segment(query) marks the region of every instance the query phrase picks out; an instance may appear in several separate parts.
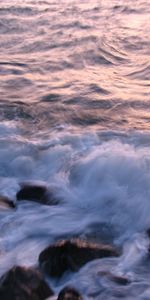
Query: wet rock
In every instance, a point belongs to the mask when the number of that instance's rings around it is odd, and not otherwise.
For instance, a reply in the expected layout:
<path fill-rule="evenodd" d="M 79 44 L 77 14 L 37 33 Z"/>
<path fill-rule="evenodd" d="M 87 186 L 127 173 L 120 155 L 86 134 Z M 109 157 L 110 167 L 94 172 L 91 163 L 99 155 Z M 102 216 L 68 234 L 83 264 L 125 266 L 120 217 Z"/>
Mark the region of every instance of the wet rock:
<path fill-rule="evenodd" d="M 96 222 L 96 221 L 87 225 L 87 227 L 83 229 L 85 230 L 80 234 L 80 238 L 86 239 L 89 241 L 97 243 L 112 244 L 114 240 L 119 233 L 118 228 L 109 223 L 103 222 Z"/>
<path fill-rule="evenodd" d="M 112 281 L 120 285 L 127 285 L 131 283 L 131 282 L 127 277 L 123 276 L 121 276 L 111 275 L 110 278 Z"/>
<path fill-rule="evenodd" d="M 23 200 L 33 201 L 36 202 L 46 205 L 56 205 L 60 203 L 59 199 L 54 195 L 54 191 L 50 190 L 48 190 L 46 186 L 42 185 L 30 184 L 26 184 L 22 185 L 20 190 L 18 191 L 16 196 L 18 201 Z"/>
<path fill-rule="evenodd" d="M 106 271 L 102 271 L 98 273 L 99 275 L 103 277 L 108 277 L 106 278 L 112 281 L 117 284 L 122 285 L 127 285 L 131 283 L 130 279 L 122 275 L 117 275 L 110 273 L 112 272 Z"/>
<path fill-rule="evenodd" d="M 68 270 L 73 271 L 77 271 L 85 264 L 90 261 L 95 259 L 113 256 L 118 256 L 119 254 L 117 250 L 113 247 L 109 245 L 97 244 L 91 243 L 77 239 L 70 240 L 63 240 L 51 245 L 43 251 L 41 253 L 39 257 L 39 262 L 44 271 L 51 276 L 60 277 L 64 272 Z"/>
<path fill-rule="evenodd" d="M 148 235 L 148 239 L 150 239 L 150 229 L 149 227 L 146 231 L 147 237 Z M 148 257 L 150 257 L 150 243 L 149 241 L 148 250 Z"/>
<path fill-rule="evenodd" d="M 0 209 L 6 209 L 15 208 L 15 203 L 7 197 L 5 196 L 0 195 Z"/>
<path fill-rule="evenodd" d="M 150 238 L 150 228 L 148 228 L 146 232 L 149 238 Z"/>
<path fill-rule="evenodd" d="M 31 268 L 26 268 L 18 266 L 17 266 L 15 267 L 14 267 L 1 277 L 0 282 L 0 299 L 5 300 L 43 300 L 53 295 L 52 291 L 44 280 L 42 275 L 37 271 Z"/>
<path fill-rule="evenodd" d="M 67 287 L 63 288 L 60 292 L 58 296 L 58 299 L 56 300 L 82 300 L 82 298 L 77 290 L 72 287 Z"/>

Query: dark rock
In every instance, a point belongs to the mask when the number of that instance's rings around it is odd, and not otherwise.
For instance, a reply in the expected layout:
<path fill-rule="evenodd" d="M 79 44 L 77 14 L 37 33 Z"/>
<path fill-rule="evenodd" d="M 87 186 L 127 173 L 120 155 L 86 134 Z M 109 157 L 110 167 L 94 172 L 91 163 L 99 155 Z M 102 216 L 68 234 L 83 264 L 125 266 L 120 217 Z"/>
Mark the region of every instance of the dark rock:
<path fill-rule="evenodd" d="M 1 277 L 0 282 L 0 299 L 5 300 L 43 300 L 47 298 L 48 297 L 53 295 L 52 291 L 44 280 L 42 275 L 37 271 L 31 268 L 26 268 L 18 266 L 17 266 L 15 267 L 14 267 Z"/>
<path fill-rule="evenodd" d="M 104 222 L 100 222 L 94 221 L 96 222 L 89 223 L 87 226 L 81 234 L 80 236 L 82 240 L 82 236 L 89 241 L 97 243 L 112 244 L 114 240 L 119 234 L 118 228 L 109 223 Z"/>
<path fill-rule="evenodd" d="M 1 194 L 0 199 L 0 210 L 1 208 L 4 209 L 15 208 L 15 203 L 7 197 L 6 196 L 2 196 Z"/>
<path fill-rule="evenodd" d="M 67 287 L 63 288 L 60 292 L 58 296 L 58 299 L 56 300 L 82 300 L 82 298 L 77 290 L 72 287 Z"/>
<path fill-rule="evenodd" d="M 36 202 L 47 205 L 57 205 L 60 201 L 55 196 L 53 191 L 48 190 L 46 186 L 42 185 L 30 184 L 25 184 L 21 187 L 20 191 L 18 191 L 16 196 L 18 201 L 23 200 L 27 200 Z"/>
<path fill-rule="evenodd" d="M 150 239 L 150 229 L 149 227 L 146 231 L 146 233 L 149 239 Z M 148 256 L 150 256 L 150 244 L 149 242 L 148 249 Z"/>
<path fill-rule="evenodd" d="M 116 283 L 122 285 L 127 285 L 131 283 L 131 282 L 128 278 L 124 276 L 119 276 L 113 275 L 109 277 L 111 278 L 110 279 Z"/>
<path fill-rule="evenodd" d="M 150 238 L 150 228 L 148 228 L 146 232 L 149 238 Z"/>
<path fill-rule="evenodd" d="M 122 275 L 117 275 L 110 273 L 112 272 L 106 271 L 102 271 L 97 274 L 103 277 L 107 277 L 107 279 L 108 279 L 116 283 L 116 284 L 123 285 L 127 285 L 131 283 L 131 281 L 129 280 L 130 279 Z"/>
<path fill-rule="evenodd" d="M 73 239 L 71 240 L 63 240 L 51 245 L 43 251 L 41 253 L 39 257 L 39 261 L 42 268 L 51 276 L 56 276 L 60 277 L 65 271 L 69 270 L 73 271 L 77 271 L 85 264 L 90 261 L 95 259 L 113 256 L 118 256 L 119 254 L 117 250 L 113 247 L 109 245 L 97 244 L 91 243 L 77 239 Z"/>

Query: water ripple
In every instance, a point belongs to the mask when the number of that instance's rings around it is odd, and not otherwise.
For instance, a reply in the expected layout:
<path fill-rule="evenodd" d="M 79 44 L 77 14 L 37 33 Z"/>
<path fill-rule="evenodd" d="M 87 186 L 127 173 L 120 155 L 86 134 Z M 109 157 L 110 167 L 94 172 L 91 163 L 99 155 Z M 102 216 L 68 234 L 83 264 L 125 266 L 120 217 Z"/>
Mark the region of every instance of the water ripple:
<path fill-rule="evenodd" d="M 61 126 L 63 122 L 77 127 L 83 124 L 89 127 L 94 123 L 98 127 L 129 129 L 133 127 L 142 130 L 149 128 L 148 120 L 150 115 L 149 108 L 150 80 L 149 59 L 149 34 L 150 30 L 149 15 L 149 5 L 145 0 L 139 0 L 136 6 L 130 0 L 126 2 L 114 0 L 110 2 L 103 0 L 99 3 L 84 2 L 79 0 L 75 2 L 63 1 L 36 1 L 26 0 L 22 3 L 18 0 L 12 5 L 9 0 L 1 0 L 0 17 L 0 33 L 1 37 L 0 48 L 0 87 L 1 99 L 13 103 L 21 102 L 30 104 L 31 114 L 36 124 L 49 125 L 56 123 Z M 36 109 L 34 103 L 38 104 Z"/>

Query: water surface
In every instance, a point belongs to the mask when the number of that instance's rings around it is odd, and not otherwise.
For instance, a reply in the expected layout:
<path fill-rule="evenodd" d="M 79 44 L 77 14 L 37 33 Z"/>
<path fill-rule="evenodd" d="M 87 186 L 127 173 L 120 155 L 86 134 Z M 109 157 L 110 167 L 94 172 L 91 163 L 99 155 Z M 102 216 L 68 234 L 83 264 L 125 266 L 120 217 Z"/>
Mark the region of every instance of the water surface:
<path fill-rule="evenodd" d="M 150 6 L 147 0 L 104 0 L 99 1 L 81 0 L 55 0 L 37 1 L 23 0 L 1 0 L 0 7 L 0 194 L 8 196 L 15 201 L 20 182 L 25 181 L 41 182 L 54 190 L 63 201 L 62 206 L 48 207 L 25 201 L 18 204 L 17 210 L 12 212 L 0 211 L 0 275 L 14 265 L 36 265 L 39 253 L 48 244 L 62 238 L 77 236 L 87 239 L 108 242 L 124 249 L 120 259 L 104 259 L 89 263 L 76 274 L 68 274 L 59 282 L 50 282 L 57 292 L 69 282 L 78 288 L 86 299 L 112 300 L 120 298 L 145 300 L 150 298 L 149 269 L 149 260 L 147 256 L 148 239 L 144 232 L 150 225 L 150 117 Z M 105 271 L 129 277 L 131 283 L 124 288 L 113 282 L 106 276 L 100 276 Z"/>

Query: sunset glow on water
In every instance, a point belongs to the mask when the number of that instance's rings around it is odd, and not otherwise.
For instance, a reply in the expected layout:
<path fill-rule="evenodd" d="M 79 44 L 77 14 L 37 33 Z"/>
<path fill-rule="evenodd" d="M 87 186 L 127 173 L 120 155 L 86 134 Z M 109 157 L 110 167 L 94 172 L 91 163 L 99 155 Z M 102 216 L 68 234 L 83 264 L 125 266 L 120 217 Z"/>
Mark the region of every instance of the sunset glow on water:
<path fill-rule="evenodd" d="M 0 0 L 0 276 L 15 265 L 37 266 L 39 253 L 48 245 L 62 238 L 76 237 L 110 243 L 122 250 L 121 257 L 98 260 L 87 264 L 77 273 L 68 273 L 58 282 L 48 279 L 57 294 L 64 285 L 71 284 L 78 288 L 85 300 L 114 300 L 123 297 L 127 300 L 150 300 L 149 263 L 147 257 L 149 241 L 145 233 L 150 226 L 150 37 L 150 2 L 145 0 L 34 0 Z M 61 204 L 48 206 L 30 201 L 17 202 L 15 197 L 23 182 L 41 184 L 54 192 L 56 197 L 61 199 Z M 1 210 L 1 196 L 6 196 L 17 204 L 15 210 Z M 110 274 L 125 276 L 131 283 L 126 286 L 121 286 L 111 281 Z M 110 275 L 101 278 L 100 272 Z"/>
<path fill-rule="evenodd" d="M 10 103 L 17 109 L 28 111 L 28 107 L 20 108 L 19 101 L 29 106 L 36 102 L 36 108 L 30 109 L 30 120 L 37 119 L 37 113 L 45 123 L 45 111 L 54 122 L 60 125 L 65 124 L 76 128 L 82 125 L 104 129 L 129 129 L 148 130 L 150 122 L 150 87 L 149 82 L 150 78 L 149 61 L 150 48 L 149 35 L 150 23 L 148 2 L 140 1 L 116 1 L 58 1 L 26 1 L 1 2 L 0 10 L 1 22 L 0 32 L 1 36 L 1 49 L 0 53 L 1 71 L 0 75 L 1 85 L 1 99 L 4 103 L 2 113 Z"/>

